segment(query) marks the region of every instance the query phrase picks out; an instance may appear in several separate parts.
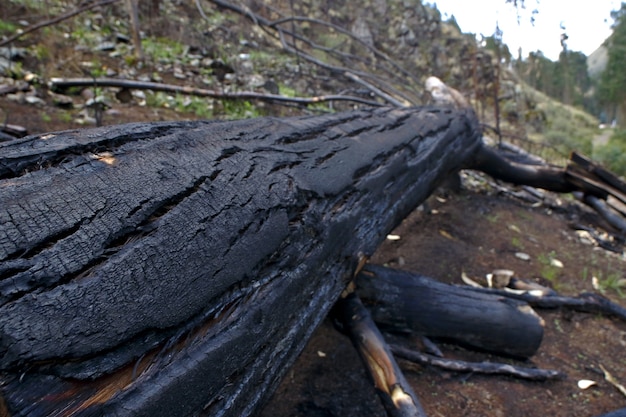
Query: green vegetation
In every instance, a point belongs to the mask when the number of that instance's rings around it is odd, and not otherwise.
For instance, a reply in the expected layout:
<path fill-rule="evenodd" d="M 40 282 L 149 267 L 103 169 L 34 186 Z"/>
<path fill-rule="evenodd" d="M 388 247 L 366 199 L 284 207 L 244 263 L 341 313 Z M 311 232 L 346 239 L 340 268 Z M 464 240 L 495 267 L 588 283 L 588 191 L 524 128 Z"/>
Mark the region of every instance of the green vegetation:
<path fill-rule="evenodd" d="M 551 283 L 556 290 L 558 283 L 557 282 L 561 268 L 555 265 L 554 261 L 556 258 L 556 254 L 553 250 L 548 254 L 539 254 L 537 258 L 538 262 L 542 265 L 540 273 L 541 277 L 551 282 Z"/>
<path fill-rule="evenodd" d="M 605 145 L 600 147 L 594 152 L 593 157 L 610 170 L 620 176 L 626 176 L 626 129 L 616 130 L 610 138 L 608 143 Z"/>
<path fill-rule="evenodd" d="M 547 118 L 546 130 L 543 134 L 544 138 L 543 142 L 554 147 L 566 155 L 575 150 L 588 155 L 592 153 L 592 140 L 598 130 L 595 119 L 590 120 L 589 115 L 579 110 L 554 102 L 549 102 L 542 106 Z"/>
<path fill-rule="evenodd" d="M 146 38 L 141 41 L 143 50 L 146 56 L 147 57 L 156 62 L 169 63 L 174 60 L 178 60 L 184 62 L 186 58 L 186 48 L 183 44 L 167 38 Z"/>
<path fill-rule="evenodd" d="M 281 95 L 288 97 L 294 97 L 298 96 L 296 90 L 281 83 L 279 85 L 279 90 Z"/>
<path fill-rule="evenodd" d="M 222 100 L 222 104 L 225 116 L 229 119 L 238 119 L 260 117 L 261 115 L 259 108 L 249 101 L 235 100 Z"/>
<path fill-rule="evenodd" d="M 146 97 L 146 104 L 151 107 L 175 108 L 177 111 L 193 113 L 199 117 L 208 119 L 214 117 L 213 104 L 209 99 L 178 94 L 176 95 L 170 95 L 163 92 L 147 92 Z"/>
<path fill-rule="evenodd" d="M 9 2 L 17 5 L 24 6 L 30 9 L 39 10 L 53 6 L 59 6 L 60 1 L 43 2 L 40 0 L 11 0 Z"/>
<path fill-rule="evenodd" d="M 489 214 L 484 217 L 488 220 L 487 221 L 493 224 L 497 223 L 499 219 L 499 215 L 497 214 Z"/>
<path fill-rule="evenodd" d="M 8 35 L 13 34 L 17 30 L 18 26 L 11 22 L 5 21 L 0 19 L 0 34 L 3 35 Z"/>
<path fill-rule="evenodd" d="M 533 124 L 534 132 L 529 133 L 529 137 L 536 142 L 548 144 L 556 149 L 563 157 L 575 150 L 590 155 L 592 151 L 592 140 L 599 132 L 597 119 L 580 109 L 572 106 L 565 105 L 532 88 L 526 87 L 523 92 L 526 102 L 532 103 L 532 112 L 540 115 L 539 119 Z"/>
<path fill-rule="evenodd" d="M 174 109 L 180 112 L 192 113 L 202 119 L 223 118 L 231 120 L 249 118 L 259 117 L 263 115 L 259 107 L 249 101 L 237 100 L 215 100 L 199 97 L 178 94 L 172 95 L 162 92 L 153 93 L 149 92 L 146 95 L 146 104 L 151 107 L 160 107 Z"/>
<path fill-rule="evenodd" d="M 58 119 L 66 123 L 70 123 L 72 120 L 72 115 L 70 112 L 66 111 L 59 112 Z"/>
<path fill-rule="evenodd" d="M 582 277 L 584 281 L 591 279 L 593 287 L 604 294 L 609 291 L 616 293 L 621 297 L 624 297 L 624 288 L 626 288 L 626 279 L 621 265 L 624 260 L 618 259 L 618 265 L 614 265 L 615 258 L 610 253 L 600 259 L 597 254 L 593 253 L 589 267 L 583 268 Z"/>
<path fill-rule="evenodd" d="M 623 278 L 623 274 L 615 271 L 605 274 L 600 273 L 595 277 L 597 280 L 597 284 L 599 291 L 603 294 L 609 290 L 610 290 L 618 294 L 622 299 L 624 296 L 623 290 L 626 286 L 626 279 Z"/>
<path fill-rule="evenodd" d="M 515 249 L 519 249 L 520 250 L 524 249 L 524 245 L 519 237 L 515 236 L 511 238 L 511 244 Z"/>
<path fill-rule="evenodd" d="M 586 94 L 592 86 L 592 81 L 587 72 L 586 56 L 580 52 L 568 51 L 561 52 L 559 61 L 554 62 L 545 57 L 541 51 L 530 53 L 526 60 L 516 62 L 516 69 L 525 82 L 532 87 L 545 93 L 549 96 L 566 104 L 584 108 L 592 113 L 596 108 L 595 101 Z"/>
<path fill-rule="evenodd" d="M 623 70 L 626 68 L 626 3 L 622 3 L 621 10 L 611 13 L 614 20 L 613 33 L 605 44 L 608 51 L 608 60 L 607 65 L 600 77 L 597 94 L 600 102 L 609 108 L 610 118 L 614 115 L 618 107 L 621 107 L 622 115 L 626 115 L 626 71 Z"/>

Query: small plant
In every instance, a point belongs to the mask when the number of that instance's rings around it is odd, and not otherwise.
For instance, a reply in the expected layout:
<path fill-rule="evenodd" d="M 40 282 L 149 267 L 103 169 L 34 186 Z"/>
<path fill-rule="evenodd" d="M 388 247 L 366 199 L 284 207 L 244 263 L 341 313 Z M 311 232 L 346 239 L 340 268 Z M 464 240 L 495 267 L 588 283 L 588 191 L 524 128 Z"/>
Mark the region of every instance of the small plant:
<path fill-rule="evenodd" d="M 235 119 L 252 118 L 259 117 L 261 114 L 258 109 L 250 101 L 232 100 L 222 100 L 222 103 L 224 114 L 228 119 Z"/>
<path fill-rule="evenodd" d="M 10 61 L 10 66 L 6 72 L 6 74 L 14 79 L 21 79 L 23 78 L 25 73 L 24 71 L 22 62 L 14 62 Z"/>
<path fill-rule="evenodd" d="M 174 109 L 181 112 L 190 112 L 201 118 L 209 119 L 214 117 L 214 112 L 213 103 L 205 98 L 187 96 L 178 94 L 176 95 L 169 95 L 163 92 L 148 92 L 146 95 L 146 105 L 150 107 L 160 107 Z"/>
<path fill-rule="evenodd" d="M 554 322 L 555 327 L 558 332 L 560 333 L 564 333 L 563 329 L 561 325 L 561 323 L 559 319 L 555 319 Z"/>
<path fill-rule="evenodd" d="M 491 214 L 484 217 L 488 220 L 487 221 L 493 224 L 497 223 L 498 219 L 499 219 L 499 215 L 497 214 Z"/>
<path fill-rule="evenodd" d="M 211 101 L 205 98 L 195 97 L 184 97 L 177 95 L 175 100 L 176 104 L 176 111 L 183 111 L 192 112 L 199 117 L 202 118 L 208 119 L 213 117 L 213 106 Z"/>
<path fill-rule="evenodd" d="M 621 265 L 617 266 L 613 265 L 614 258 L 609 257 L 599 260 L 595 253 L 591 256 L 590 268 L 584 267 L 582 273 L 583 280 L 586 280 L 591 277 L 593 288 L 598 291 L 604 294 L 608 291 L 612 291 L 618 294 L 622 299 L 625 295 L 624 290 L 626 287 L 626 278 L 623 272 Z"/>
<path fill-rule="evenodd" d="M 547 254 L 539 254 L 537 258 L 538 262 L 542 265 L 540 273 L 541 277 L 551 282 L 556 289 L 559 274 L 561 267 L 555 262 L 556 258 L 556 252 L 552 251 L 546 255 Z"/>
<path fill-rule="evenodd" d="M 67 111 L 64 111 L 60 113 L 58 119 L 63 122 L 66 123 L 70 123 L 72 120 L 72 115 L 71 113 Z"/>
<path fill-rule="evenodd" d="M 616 130 L 610 138 L 608 143 L 594 151 L 594 158 L 596 158 L 609 169 L 619 175 L 626 175 L 626 130 Z"/>
<path fill-rule="evenodd" d="M 146 55 L 156 62 L 167 63 L 174 61 L 184 62 L 188 60 L 186 52 L 186 47 L 180 43 L 167 38 L 147 38 L 142 40 L 142 49 Z"/>
<path fill-rule="evenodd" d="M 626 280 L 621 273 L 613 271 L 614 272 L 607 273 L 603 278 L 603 274 L 599 273 L 593 277 L 594 283 L 594 287 L 599 290 L 603 294 L 610 290 L 618 294 L 620 298 L 624 297 L 623 289 L 626 288 Z"/>
<path fill-rule="evenodd" d="M 283 84 L 279 84 L 279 90 L 281 95 L 288 97 L 295 97 L 298 95 L 295 89 L 294 89 Z"/>
<path fill-rule="evenodd" d="M 0 34 L 12 34 L 16 32 L 18 27 L 14 23 L 3 20 L 0 20 Z"/>
<path fill-rule="evenodd" d="M 519 249 L 524 249 L 524 246 L 519 237 L 515 236 L 511 238 L 511 243 L 514 248 Z"/>

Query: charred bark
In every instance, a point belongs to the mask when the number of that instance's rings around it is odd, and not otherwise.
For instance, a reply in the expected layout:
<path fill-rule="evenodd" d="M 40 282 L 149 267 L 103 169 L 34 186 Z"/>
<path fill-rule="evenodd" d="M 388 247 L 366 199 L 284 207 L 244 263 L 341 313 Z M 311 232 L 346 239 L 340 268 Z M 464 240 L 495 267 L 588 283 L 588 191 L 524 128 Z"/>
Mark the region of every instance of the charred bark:
<path fill-rule="evenodd" d="M 559 167 L 531 164 L 527 164 L 515 162 L 505 157 L 494 148 L 483 145 L 467 167 L 479 170 L 497 179 L 516 184 L 522 184 L 557 192 L 569 192 L 581 189 L 569 182 L 564 169 Z"/>
<path fill-rule="evenodd" d="M 371 254 L 392 228 L 431 193 L 441 179 L 460 168 L 480 146 L 480 134 L 473 114 L 437 109 L 378 109 L 290 119 L 267 118 L 235 122 L 191 122 L 135 124 L 43 135 L 0 144 L 0 392 L 9 412 L 19 415 L 196 415 L 235 416 L 250 415 L 275 386 L 351 278 L 358 261 Z"/>
<path fill-rule="evenodd" d="M 385 330 L 400 332 L 409 332 L 434 338 L 438 338 L 504 355 L 520 357 L 529 357 L 535 354 L 541 343 L 543 335 L 543 320 L 524 302 L 493 294 L 477 292 L 470 288 L 455 286 L 438 282 L 432 279 L 407 272 L 374 265 L 367 265 L 359 274 L 356 281 L 357 292 L 369 309 L 375 322 Z"/>

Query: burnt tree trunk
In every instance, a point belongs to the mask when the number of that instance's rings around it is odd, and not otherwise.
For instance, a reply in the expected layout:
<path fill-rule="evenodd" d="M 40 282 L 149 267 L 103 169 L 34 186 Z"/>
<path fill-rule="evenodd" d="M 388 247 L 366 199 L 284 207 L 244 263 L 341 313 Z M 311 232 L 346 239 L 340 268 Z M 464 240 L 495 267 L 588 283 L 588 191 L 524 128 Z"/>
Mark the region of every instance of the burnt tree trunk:
<path fill-rule="evenodd" d="M 358 275 L 356 280 L 357 292 L 363 301 L 368 307 L 375 322 L 384 329 L 397 332 L 410 332 L 430 337 L 448 340 L 461 344 L 506 355 L 526 358 L 535 354 L 542 341 L 544 326 L 543 321 L 526 302 L 505 297 L 501 295 L 474 291 L 470 288 L 445 284 L 426 277 L 407 272 L 375 265 L 367 265 Z"/>
<path fill-rule="evenodd" d="M 117 415 L 178 416 L 188 415 L 249 416 L 271 392 L 351 278 L 358 262 L 372 253 L 393 227 L 430 194 L 442 178 L 459 169 L 482 144 L 474 114 L 438 109 L 377 109 L 289 119 L 267 118 L 234 122 L 184 122 L 135 124 L 47 134 L 0 144 L 0 407 L 15 415 Z"/>

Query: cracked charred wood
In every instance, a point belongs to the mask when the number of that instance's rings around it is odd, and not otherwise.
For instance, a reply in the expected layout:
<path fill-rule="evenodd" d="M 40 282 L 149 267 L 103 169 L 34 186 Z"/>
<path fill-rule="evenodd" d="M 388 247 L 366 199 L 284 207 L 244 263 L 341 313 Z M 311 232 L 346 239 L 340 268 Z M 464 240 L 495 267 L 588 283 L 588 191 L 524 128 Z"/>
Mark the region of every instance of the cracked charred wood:
<path fill-rule="evenodd" d="M 477 292 L 467 288 L 441 283 L 429 278 L 411 273 L 375 265 L 366 265 L 356 277 L 357 293 L 370 310 L 374 321 L 384 330 L 403 332 L 411 332 L 429 337 L 448 340 L 457 343 L 505 355 L 519 357 L 529 357 L 535 354 L 541 343 L 543 335 L 543 321 L 526 302 L 503 297 L 499 295 Z"/>
<path fill-rule="evenodd" d="M 0 401 L 12 415 L 48 415 L 243 416 L 252 414 L 278 383 L 351 278 L 358 262 L 371 254 L 389 232 L 433 191 L 439 181 L 460 168 L 482 144 L 477 122 L 473 113 L 435 109 L 383 109 L 362 110 L 315 117 L 265 118 L 233 122 L 178 122 L 134 124 L 52 133 L 0 144 Z"/>

